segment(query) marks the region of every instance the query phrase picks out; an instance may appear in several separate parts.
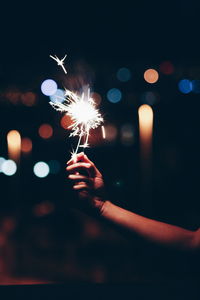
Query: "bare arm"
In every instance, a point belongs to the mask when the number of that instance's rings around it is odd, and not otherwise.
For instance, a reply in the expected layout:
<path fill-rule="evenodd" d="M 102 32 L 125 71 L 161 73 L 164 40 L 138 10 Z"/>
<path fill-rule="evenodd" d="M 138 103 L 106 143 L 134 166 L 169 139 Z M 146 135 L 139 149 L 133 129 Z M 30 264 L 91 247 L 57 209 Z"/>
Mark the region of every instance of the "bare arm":
<path fill-rule="evenodd" d="M 101 217 L 122 229 L 135 234 L 143 238 L 152 242 L 185 250 L 195 250 L 200 249 L 200 228 L 196 231 L 192 231 L 176 226 L 144 217 L 119 207 L 106 200 L 101 192 L 104 188 L 104 182 L 101 174 L 94 164 L 82 153 L 77 155 L 77 162 L 69 161 L 67 169 L 70 174 L 69 179 L 74 183 L 73 187 L 77 192 L 82 201 L 89 201 L 90 205 L 94 207 Z M 76 172 L 82 170 L 89 175 L 83 176 Z"/>
<path fill-rule="evenodd" d="M 176 247 L 180 249 L 184 249 L 193 250 L 200 248 L 200 228 L 196 231 L 192 231 L 184 229 L 180 227 L 172 225 L 162 222 L 147 218 L 124 209 L 117 206 L 108 201 L 105 201 L 102 207 L 101 212 L 101 216 L 107 220 L 120 227 L 136 234 L 152 242 L 154 242 L 168 246 Z"/>

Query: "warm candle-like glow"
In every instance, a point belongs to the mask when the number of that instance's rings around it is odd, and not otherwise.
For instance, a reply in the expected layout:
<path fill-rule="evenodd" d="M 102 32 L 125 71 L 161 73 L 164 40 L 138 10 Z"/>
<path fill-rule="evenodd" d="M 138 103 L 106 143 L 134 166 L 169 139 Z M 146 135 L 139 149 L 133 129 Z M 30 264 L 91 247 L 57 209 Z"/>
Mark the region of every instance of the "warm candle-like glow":
<path fill-rule="evenodd" d="M 8 151 L 8 155 L 10 159 L 14 160 L 15 162 L 19 162 L 21 149 L 21 137 L 19 132 L 15 130 L 11 130 L 7 135 Z"/>
<path fill-rule="evenodd" d="M 141 150 L 141 154 L 145 159 L 151 152 L 152 137 L 153 123 L 153 112 L 152 108 L 148 105 L 144 104 L 145 105 L 140 106 L 138 110 L 139 118 L 139 122 L 140 142 Z"/>

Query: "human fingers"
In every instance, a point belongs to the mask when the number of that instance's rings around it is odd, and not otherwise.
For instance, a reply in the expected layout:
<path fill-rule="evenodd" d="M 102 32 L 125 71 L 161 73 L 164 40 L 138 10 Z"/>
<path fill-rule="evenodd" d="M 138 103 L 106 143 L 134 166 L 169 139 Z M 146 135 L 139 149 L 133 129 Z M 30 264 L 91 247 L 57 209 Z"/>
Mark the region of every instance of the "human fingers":
<path fill-rule="evenodd" d="M 86 154 L 82 153 L 81 154 L 79 157 L 80 160 L 81 158 L 81 161 L 88 163 L 92 165 L 95 172 L 96 177 L 97 176 L 101 176 L 101 173 L 100 172 L 92 161 L 90 160 Z"/>
<path fill-rule="evenodd" d="M 88 190 L 91 188 L 88 186 L 89 185 L 84 182 L 80 182 L 80 183 L 74 185 L 73 188 L 75 190 L 80 190 L 83 189 Z"/>
<path fill-rule="evenodd" d="M 84 182 L 91 183 L 91 179 L 89 177 L 85 176 L 78 174 L 80 175 L 77 175 L 71 174 L 67 177 L 74 182 L 78 182 L 83 181 Z"/>
<path fill-rule="evenodd" d="M 76 163 L 80 160 L 81 160 L 81 159 L 84 155 L 84 153 L 82 152 L 80 153 L 79 153 L 73 156 L 72 157 L 69 161 L 68 159 L 67 165 L 70 165 Z"/>
<path fill-rule="evenodd" d="M 66 169 L 68 172 L 73 173 L 83 170 L 81 171 L 87 171 L 89 175 L 89 176 L 94 177 L 95 173 L 95 170 L 93 165 L 88 163 L 80 162 L 78 163 L 76 163 L 68 166 Z"/>

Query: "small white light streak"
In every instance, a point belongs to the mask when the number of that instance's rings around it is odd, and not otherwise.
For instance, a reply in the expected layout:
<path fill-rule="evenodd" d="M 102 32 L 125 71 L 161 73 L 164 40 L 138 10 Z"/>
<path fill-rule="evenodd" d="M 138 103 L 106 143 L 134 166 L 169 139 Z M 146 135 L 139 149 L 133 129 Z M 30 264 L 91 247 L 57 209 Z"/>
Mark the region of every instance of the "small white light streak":
<path fill-rule="evenodd" d="M 62 59 L 59 59 L 55 54 L 55 57 L 51 55 L 50 56 L 51 58 L 57 62 L 58 66 L 61 66 L 65 74 L 67 74 L 67 72 L 64 66 L 64 61 L 67 56 L 66 54 Z"/>
<path fill-rule="evenodd" d="M 101 126 L 102 132 L 102 136 L 104 140 L 106 137 L 105 127 L 103 126 Z"/>

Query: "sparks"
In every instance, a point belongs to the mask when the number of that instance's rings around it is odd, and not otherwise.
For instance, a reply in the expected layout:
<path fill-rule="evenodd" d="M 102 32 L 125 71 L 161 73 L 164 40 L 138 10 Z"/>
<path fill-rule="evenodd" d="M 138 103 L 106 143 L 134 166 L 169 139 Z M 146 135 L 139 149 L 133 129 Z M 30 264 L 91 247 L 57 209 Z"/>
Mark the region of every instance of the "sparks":
<path fill-rule="evenodd" d="M 65 74 L 67 74 L 67 72 L 64 66 L 64 61 L 67 56 L 66 54 L 62 59 L 59 59 L 55 54 L 55 57 L 51 55 L 50 56 L 51 58 L 57 62 L 58 66 L 61 66 Z"/>
<path fill-rule="evenodd" d="M 105 127 L 102 125 L 101 127 L 102 131 L 102 136 L 104 140 L 106 137 Z"/>
<path fill-rule="evenodd" d="M 83 92 L 80 96 L 68 90 L 65 90 L 65 100 L 63 103 L 57 102 L 50 102 L 53 108 L 58 111 L 63 112 L 67 115 L 71 117 L 73 123 L 69 127 L 72 131 L 70 136 L 79 136 L 78 143 L 75 152 L 71 155 L 74 157 L 77 153 L 80 146 L 84 148 L 89 147 L 88 141 L 89 137 L 90 129 L 94 129 L 103 123 L 103 119 L 100 113 L 95 107 L 95 103 L 90 94 L 90 90 L 89 87 L 86 93 Z M 83 144 L 80 143 L 83 141 Z"/>

